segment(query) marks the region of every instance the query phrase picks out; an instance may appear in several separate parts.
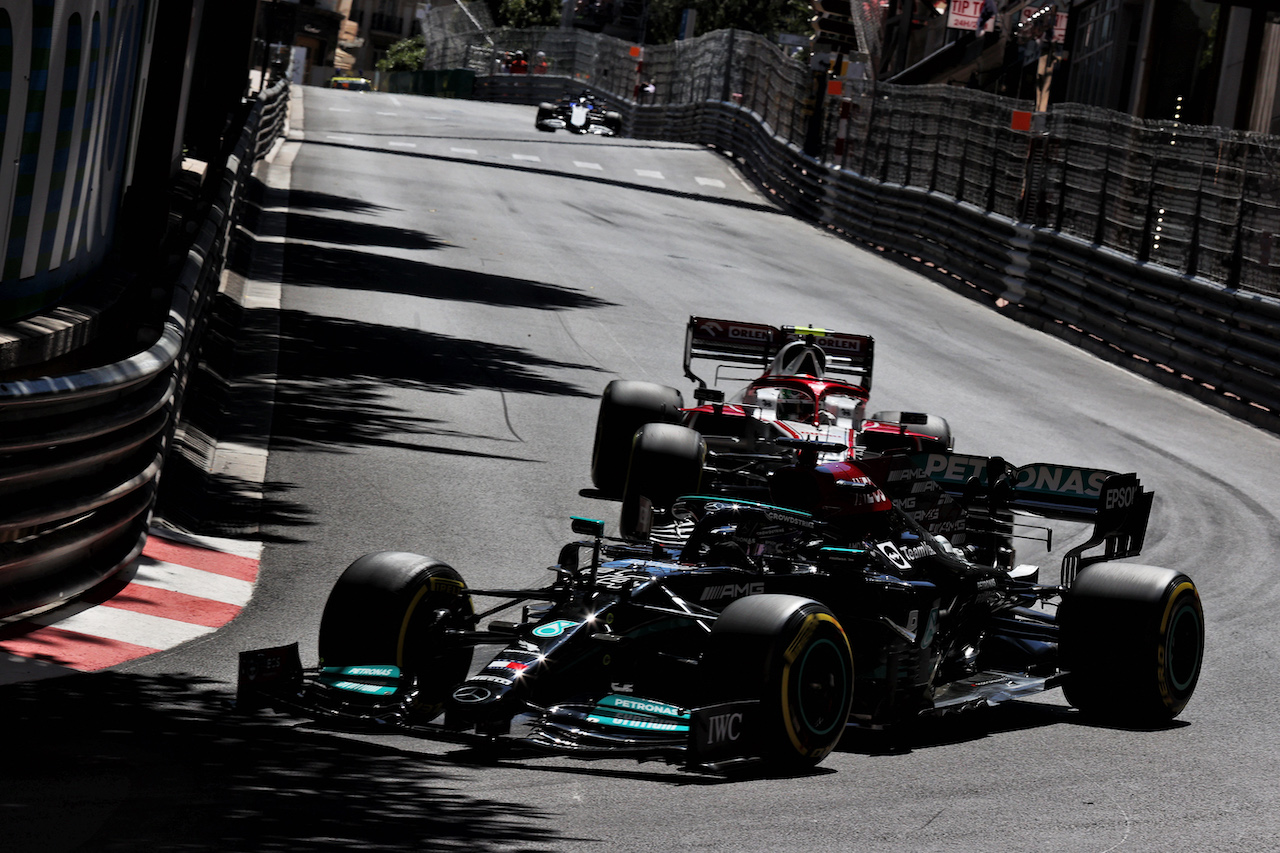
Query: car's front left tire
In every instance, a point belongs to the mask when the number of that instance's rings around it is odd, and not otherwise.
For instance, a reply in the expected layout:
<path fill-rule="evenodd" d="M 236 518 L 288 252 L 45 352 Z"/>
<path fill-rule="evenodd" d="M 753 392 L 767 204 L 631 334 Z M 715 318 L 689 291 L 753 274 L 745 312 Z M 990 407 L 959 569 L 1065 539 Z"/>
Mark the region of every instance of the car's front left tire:
<path fill-rule="evenodd" d="M 760 699 L 755 730 L 748 733 L 760 758 L 775 772 L 800 772 L 817 764 L 837 746 L 851 711 L 855 669 L 849 642 L 841 624 L 823 603 L 792 595 L 758 594 L 732 601 L 714 623 L 698 672 L 709 704 L 721 700 Z"/>

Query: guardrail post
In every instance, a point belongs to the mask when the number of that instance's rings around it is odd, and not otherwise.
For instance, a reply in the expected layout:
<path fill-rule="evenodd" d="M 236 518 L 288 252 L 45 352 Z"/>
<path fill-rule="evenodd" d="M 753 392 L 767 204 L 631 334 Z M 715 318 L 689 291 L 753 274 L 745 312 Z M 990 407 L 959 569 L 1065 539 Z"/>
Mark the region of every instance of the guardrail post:
<path fill-rule="evenodd" d="M 1228 270 L 1227 287 L 1237 287 L 1242 276 L 1242 269 L 1244 262 L 1244 245 L 1243 241 L 1244 229 L 1245 197 L 1247 190 L 1247 180 L 1241 180 L 1241 186 L 1234 232 L 1235 236 L 1234 244 L 1230 262 L 1228 264 Z"/>
<path fill-rule="evenodd" d="M 1147 183 L 1147 199 L 1145 207 L 1144 224 L 1144 238 L 1139 245 L 1137 259 L 1144 264 L 1149 261 L 1151 257 L 1153 226 L 1156 219 L 1154 199 L 1159 160 L 1158 154 L 1153 154 L 1151 161 L 1150 173 Z M 1099 209 L 1099 219 L 1097 229 L 1095 233 L 1094 242 L 1100 245 L 1104 244 L 1105 236 L 1103 232 L 1103 227 L 1105 223 L 1105 193 Z M 1110 146 L 1107 148 L 1109 166 Z M 1104 192 L 1107 184 L 1103 182 Z"/>
<path fill-rule="evenodd" d="M 1196 275 L 1199 264 L 1201 231 L 1200 226 L 1200 221 L 1203 208 L 1203 196 L 1204 165 L 1201 161 L 1197 174 L 1196 195 L 1189 242 L 1187 264 L 1185 273 L 1190 276 Z M 1236 231 L 1238 244 L 1241 223 L 1237 221 Z"/>
<path fill-rule="evenodd" d="M 736 29 L 730 28 L 728 32 L 728 44 L 725 55 L 725 59 L 720 101 L 725 102 L 730 101 L 732 92 L 732 79 L 731 74 L 734 61 L 736 34 Z"/>

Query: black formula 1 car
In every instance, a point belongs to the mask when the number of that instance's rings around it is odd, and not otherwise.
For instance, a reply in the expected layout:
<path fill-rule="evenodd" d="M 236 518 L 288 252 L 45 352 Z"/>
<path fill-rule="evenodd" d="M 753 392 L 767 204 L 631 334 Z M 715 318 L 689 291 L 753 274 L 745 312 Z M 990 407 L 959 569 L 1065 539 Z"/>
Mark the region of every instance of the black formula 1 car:
<path fill-rule="evenodd" d="M 607 109 L 589 92 L 585 91 L 575 96 L 561 98 L 553 102 L 544 102 L 539 105 L 534 123 L 538 130 L 549 132 L 562 129 L 575 133 L 614 136 L 620 136 L 622 132 L 622 118 L 620 113 Z"/>
<path fill-rule="evenodd" d="M 763 762 L 771 773 L 810 768 L 833 750 L 848 725 L 878 728 L 1014 699 L 1061 686 L 1069 702 L 1089 717 L 1138 726 L 1161 725 L 1180 713 L 1196 688 L 1203 652 L 1203 615 L 1196 585 L 1181 571 L 1104 560 L 1135 555 L 1141 547 L 1152 499 L 1135 476 L 1066 466 L 1011 467 L 998 458 L 889 454 L 867 463 L 821 462 L 807 452 L 800 463 L 774 472 L 771 503 L 710 496 L 683 497 L 673 512 L 688 528 L 680 547 L 605 539 L 603 521 L 574 519 L 573 531 L 590 537 L 562 548 L 549 586 L 523 590 L 470 590 L 455 570 L 430 558 L 399 552 L 370 553 L 347 567 L 330 594 L 319 629 L 320 666 L 303 670 L 296 645 L 241 653 L 238 702 L 246 707 L 266 705 L 345 725 L 386 724 L 421 735 L 516 743 L 575 755 L 660 755 L 691 769 L 723 770 Z M 1093 537 L 1068 552 L 1058 583 L 1042 584 L 1035 568 L 978 561 L 985 547 L 1012 539 L 1011 517 L 1024 513 L 1092 521 Z M 975 533 L 975 542 L 959 547 L 928 531 L 902 508 L 905 495 L 959 508 L 953 533 Z M 473 612 L 472 595 L 508 599 L 485 613 Z M 519 619 L 495 619 L 518 606 Z"/>
<path fill-rule="evenodd" d="M 949 424 L 941 417 L 918 412 L 882 411 L 866 416 L 874 366 L 874 338 L 808 326 L 775 326 L 692 316 L 686 326 L 684 374 L 697 383 L 694 406 L 685 408 L 680 390 L 650 382 L 615 379 L 607 385 L 601 399 L 592 454 L 591 475 L 594 487 L 583 495 L 622 499 L 622 531 L 632 533 L 643 509 L 668 510 L 677 496 L 688 494 L 719 494 L 768 500 L 768 474 L 797 461 L 797 437 L 821 448 L 821 461 L 837 461 L 893 449 L 949 451 L 954 445 Z M 693 371 L 694 359 L 715 361 L 713 385 L 747 371 L 751 381 L 728 397 Z"/>

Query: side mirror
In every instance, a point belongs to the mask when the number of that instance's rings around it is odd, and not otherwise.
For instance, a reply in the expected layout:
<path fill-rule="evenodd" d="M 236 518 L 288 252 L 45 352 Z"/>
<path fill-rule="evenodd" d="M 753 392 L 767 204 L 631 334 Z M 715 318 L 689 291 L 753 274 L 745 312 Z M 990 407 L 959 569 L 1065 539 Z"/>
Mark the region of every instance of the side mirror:
<path fill-rule="evenodd" d="M 724 390 L 708 388 L 704 386 L 700 386 L 694 390 L 694 398 L 700 403 L 705 403 L 710 402 L 714 404 L 724 403 Z"/>
<path fill-rule="evenodd" d="M 558 562 L 559 572 L 573 578 L 577 576 L 579 569 L 579 547 L 577 543 L 569 543 L 562 547 L 559 555 Z"/>
<path fill-rule="evenodd" d="M 571 528 L 574 533 L 580 535 L 585 535 L 598 538 L 604 535 L 605 523 L 600 520 L 591 519 L 580 517 L 571 517 Z"/>

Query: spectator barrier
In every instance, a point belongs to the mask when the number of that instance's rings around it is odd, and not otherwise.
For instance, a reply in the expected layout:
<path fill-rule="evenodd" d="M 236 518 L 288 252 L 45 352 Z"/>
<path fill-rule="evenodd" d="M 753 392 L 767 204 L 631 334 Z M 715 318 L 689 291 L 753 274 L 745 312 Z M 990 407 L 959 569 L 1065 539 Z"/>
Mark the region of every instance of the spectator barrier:
<path fill-rule="evenodd" d="M 1280 140 L 1256 134 L 1155 123 L 1077 105 L 1054 108 L 1034 130 L 1028 104 L 990 94 L 942 87 L 844 86 L 845 95 L 822 106 L 793 62 L 756 36 L 724 30 L 684 44 L 630 54 L 631 46 L 603 36 L 569 31 L 489 31 L 488 42 L 460 47 L 455 33 L 447 53 L 479 70 L 494 67 L 489 57 L 508 49 L 543 50 L 558 73 L 544 77 L 489 73 L 476 77 L 476 98 L 531 104 L 587 85 L 622 113 L 628 136 L 712 145 L 738 161 L 745 172 L 791 213 L 924 266 L 941 281 L 1006 313 L 1271 431 L 1280 432 L 1280 281 L 1272 248 L 1280 228 Z M 628 81 L 642 79 L 662 67 L 658 92 L 642 104 Z M 808 155 L 817 137 L 823 156 Z"/>
<path fill-rule="evenodd" d="M 67 375 L 0 383 L 0 500 L 8 510 L 0 518 L 0 618 L 68 599 L 108 579 L 138 556 L 144 544 L 156 488 L 181 407 L 189 363 L 204 326 L 206 304 L 218 288 L 228 240 L 239 212 L 237 206 L 255 164 L 284 132 L 289 87 L 287 75 L 259 95 L 237 145 L 220 175 L 206 177 L 218 188 L 174 287 L 166 324 L 152 347 L 124 361 Z"/>

